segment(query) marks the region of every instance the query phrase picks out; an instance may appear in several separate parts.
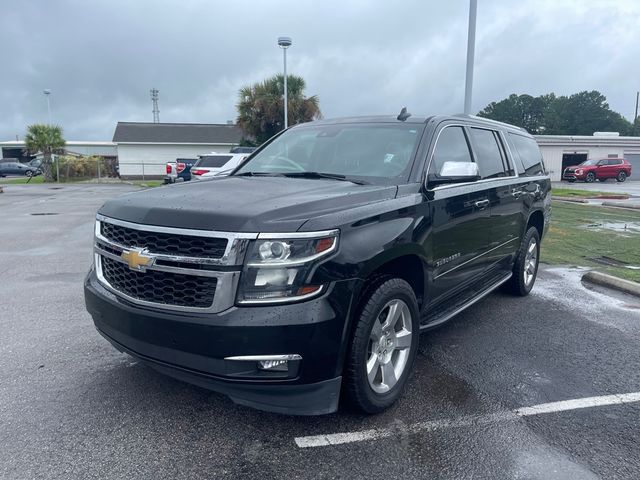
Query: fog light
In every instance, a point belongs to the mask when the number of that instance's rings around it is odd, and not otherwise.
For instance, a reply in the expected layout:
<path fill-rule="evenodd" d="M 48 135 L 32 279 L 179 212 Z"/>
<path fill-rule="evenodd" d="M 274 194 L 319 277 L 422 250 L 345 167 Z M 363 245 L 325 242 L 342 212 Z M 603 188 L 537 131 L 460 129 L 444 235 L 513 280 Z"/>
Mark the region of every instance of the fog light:
<path fill-rule="evenodd" d="M 264 361 L 258 361 L 258 369 L 260 370 L 282 372 L 288 372 L 288 360 L 266 360 Z"/>

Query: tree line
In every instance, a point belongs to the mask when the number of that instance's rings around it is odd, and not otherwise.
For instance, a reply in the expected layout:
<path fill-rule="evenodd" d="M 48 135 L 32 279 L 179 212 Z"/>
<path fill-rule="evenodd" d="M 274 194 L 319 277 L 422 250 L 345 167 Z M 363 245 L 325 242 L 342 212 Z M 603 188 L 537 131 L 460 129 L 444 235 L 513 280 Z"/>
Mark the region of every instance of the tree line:
<path fill-rule="evenodd" d="M 542 95 L 535 97 L 525 94 L 512 94 L 508 97 L 498 102 L 492 102 L 479 112 L 478 116 L 493 119 L 522 127 L 532 134 L 561 135 L 591 135 L 597 131 L 613 131 L 618 132 L 622 135 L 640 135 L 640 117 L 633 124 L 621 115 L 610 108 L 605 96 L 598 91 L 584 91 L 567 96 L 557 96 L 553 93 Z"/>

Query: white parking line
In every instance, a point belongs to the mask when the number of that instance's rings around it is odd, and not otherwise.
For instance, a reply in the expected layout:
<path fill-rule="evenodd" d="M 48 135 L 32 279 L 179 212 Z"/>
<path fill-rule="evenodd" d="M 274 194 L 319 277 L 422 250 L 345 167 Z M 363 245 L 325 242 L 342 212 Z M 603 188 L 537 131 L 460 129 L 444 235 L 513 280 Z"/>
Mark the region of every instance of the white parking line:
<path fill-rule="evenodd" d="M 554 402 L 525 407 L 511 411 L 501 413 L 475 416 L 468 416 L 453 420 L 446 419 L 423 422 L 389 428 L 373 429 L 360 431 L 297 437 L 293 439 L 298 447 L 303 448 L 319 447 L 366 441 L 401 435 L 421 432 L 491 423 L 516 419 L 522 417 L 595 407 L 640 402 L 640 392 L 617 394 Z"/>

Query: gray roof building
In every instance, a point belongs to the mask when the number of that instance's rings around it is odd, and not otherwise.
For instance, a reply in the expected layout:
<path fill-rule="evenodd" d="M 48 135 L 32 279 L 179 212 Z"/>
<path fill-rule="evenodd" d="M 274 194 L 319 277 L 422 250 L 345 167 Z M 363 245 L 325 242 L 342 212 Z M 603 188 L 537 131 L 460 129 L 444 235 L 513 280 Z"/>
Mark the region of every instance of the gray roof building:
<path fill-rule="evenodd" d="M 118 122 L 113 137 L 113 142 L 120 144 L 152 143 L 157 144 L 202 144 L 237 145 L 242 138 L 242 131 L 238 126 L 231 124 L 204 124 L 182 123 L 157 123 L 135 122 Z"/>

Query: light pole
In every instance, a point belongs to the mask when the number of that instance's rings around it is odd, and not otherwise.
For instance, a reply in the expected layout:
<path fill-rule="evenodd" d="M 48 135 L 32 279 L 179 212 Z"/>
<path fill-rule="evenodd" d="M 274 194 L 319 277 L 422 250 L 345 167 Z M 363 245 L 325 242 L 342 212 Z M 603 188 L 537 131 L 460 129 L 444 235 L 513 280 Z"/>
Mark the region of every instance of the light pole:
<path fill-rule="evenodd" d="M 51 93 L 52 93 L 50 89 L 44 89 L 43 92 L 47 101 L 48 117 L 49 123 L 47 125 L 52 126 L 51 110 L 50 105 L 50 97 Z M 59 182 L 60 180 L 59 169 L 59 164 L 57 160 L 56 161 L 56 182 L 60 183 Z"/>
<path fill-rule="evenodd" d="M 470 0 L 469 16 L 468 37 L 467 53 L 466 72 L 464 111 L 465 114 L 471 114 L 471 109 L 473 80 L 473 76 L 475 43 L 476 24 L 477 0 Z"/>
<path fill-rule="evenodd" d="M 50 100 L 51 91 L 50 89 L 46 89 L 44 90 L 43 91 L 43 95 L 44 93 L 47 103 L 48 115 L 49 125 L 53 124 L 52 123 L 51 115 Z"/>
<path fill-rule="evenodd" d="M 284 128 L 287 129 L 288 127 L 288 99 L 287 76 L 287 69 L 286 54 L 288 47 L 292 46 L 292 41 L 291 37 L 286 36 L 278 37 L 278 44 L 283 51 L 284 67 Z"/>

